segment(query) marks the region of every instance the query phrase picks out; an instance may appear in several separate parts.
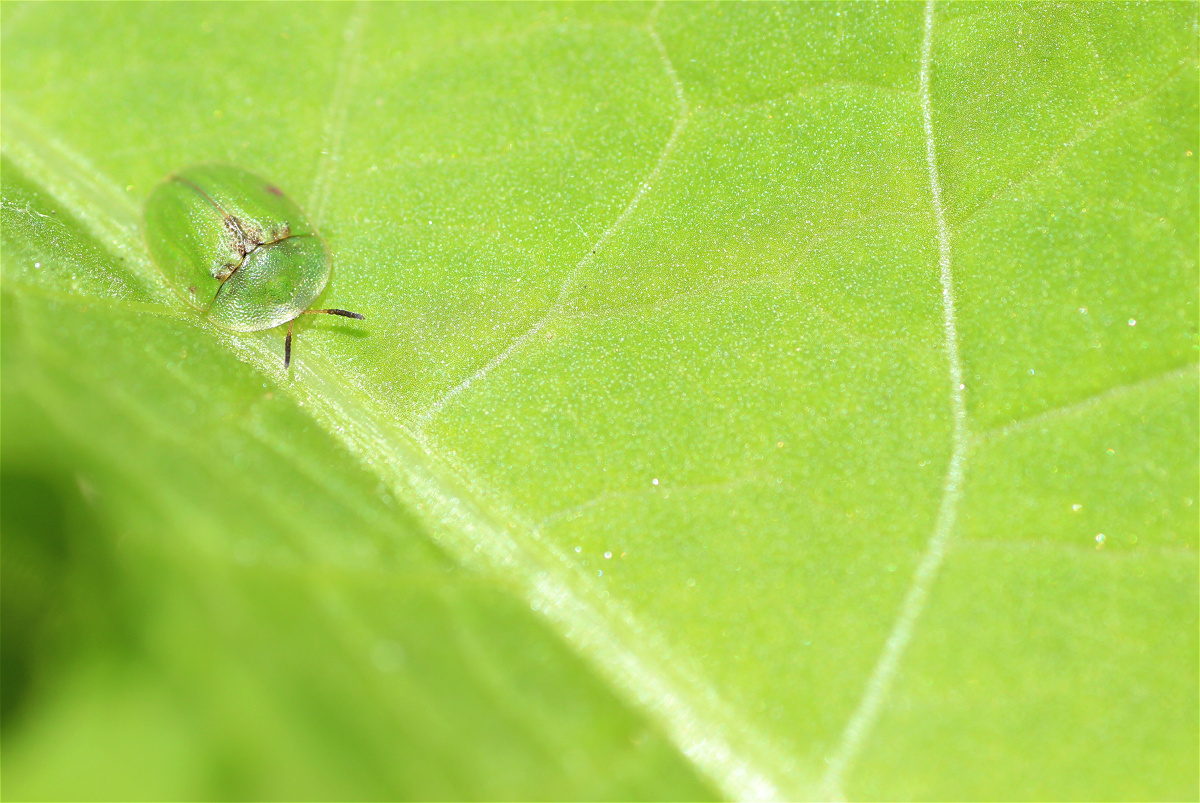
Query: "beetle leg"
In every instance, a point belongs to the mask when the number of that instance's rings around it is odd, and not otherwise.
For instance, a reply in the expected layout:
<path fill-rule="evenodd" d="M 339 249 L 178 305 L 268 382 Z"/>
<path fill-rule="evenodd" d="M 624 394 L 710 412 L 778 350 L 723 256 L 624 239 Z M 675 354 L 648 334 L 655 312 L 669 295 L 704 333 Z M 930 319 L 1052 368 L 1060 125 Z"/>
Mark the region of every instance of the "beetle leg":
<path fill-rule="evenodd" d="M 340 309 L 329 308 L 329 309 L 306 310 L 303 314 L 332 314 L 359 320 L 365 320 L 365 316 L 361 314 Z"/>
<path fill-rule="evenodd" d="M 289 369 L 290 363 L 293 328 L 295 320 L 294 317 L 289 323 L 287 334 L 285 338 L 285 370 Z"/>

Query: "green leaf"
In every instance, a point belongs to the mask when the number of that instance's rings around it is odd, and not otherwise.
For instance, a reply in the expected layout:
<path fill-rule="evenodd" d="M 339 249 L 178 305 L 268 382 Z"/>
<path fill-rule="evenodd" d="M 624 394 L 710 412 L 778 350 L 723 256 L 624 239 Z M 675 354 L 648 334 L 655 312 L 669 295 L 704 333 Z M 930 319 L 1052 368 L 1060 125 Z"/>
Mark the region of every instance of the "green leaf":
<path fill-rule="evenodd" d="M 1197 318 L 1197 15 L 1196 4 L 317 5 L 3 4 L 3 100 L 3 731 L 6 798 L 1200 798 Z M 201 161 L 228 162 L 277 182 L 319 225 L 333 252 L 333 278 L 322 304 L 364 312 L 366 321 L 299 320 L 291 372 L 282 369 L 282 332 L 230 334 L 191 312 L 168 288 L 140 243 L 139 205 L 165 174 Z"/>

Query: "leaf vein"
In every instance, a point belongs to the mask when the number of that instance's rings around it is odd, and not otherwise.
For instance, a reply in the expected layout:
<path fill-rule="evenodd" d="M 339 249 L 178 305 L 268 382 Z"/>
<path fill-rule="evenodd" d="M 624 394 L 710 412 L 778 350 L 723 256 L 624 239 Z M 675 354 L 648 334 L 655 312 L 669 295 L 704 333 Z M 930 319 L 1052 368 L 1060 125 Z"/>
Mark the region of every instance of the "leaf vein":
<path fill-rule="evenodd" d="M 1086 398 L 1015 420 L 977 433 L 976 438 L 979 442 L 1000 439 L 1038 425 L 1080 414 L 1099 406 L 1110 400 L 1125 397 L 1134 393 L 1176 380 L 1196 371 L 1200 367 L 1200 363 L 1192 363 L 1132 382 L 1112 387 L 1091 395 Z"/>
<path fill-rule="evenodd" d="M 978 203 L 976 207 L 955 223 L 960 230 L 1008 194 L 1020 189 L 1043 175 L 1055 169 L 1064 158 L 1111 123 L 1168 87 L 1190 65 L 1195 67 L 1196 61 L 1189 57 L 1179 62 L 1164 79 L 1140 95 L 1118 104 L 1100 118 L 1079 128 L 1072 137 L 1058 148 L 1050 159 L 1032 168 L 1020 176 L 1010 181 L 1006 185 Z"/>
<path fill-rule="evenodd" d="M 877 722 L 943 562 L 955 527 L 971 440 L 966 410 L 953 287 L 951 240 L 938 172 L 931 106 L 931 66 L 935 0 L 927 0 L 924 11 L 924 29 L 920 66 L 921 107 L 931 194 L 938 250 L 943 313 L 943 327 L 949 378 L 952 421 L 951 451 L 933 529 L 881 653 L 866 683 L 863 695 L 845 727 L 822 780 L 822 790 L 827 797 L 843 797 L 843 781 Z"/>
<path fill-rule="evenodd" d="M 333 91 L 325 117 L 326 122 L 323 145 L 316 173 L 316 179 L 308 205 L 315 225 L 321 225 L 332 182 L 337 172 L 341 154 L 341 144 L 346 125 L 349 96 L 358 77 L 361 48 L 358 39 L 366 20 L 369 6 L 366 2 L 358 2 L 348 17 L 342 33 L 343 47 L 336 70 L 337 75 Z"/>
<path fill-rule="evenodd" d="M 520 351 L 553 320 L 560 315 L 580 273 L 594 261 L 596 255 L 619 230 L 638 207 L 642 199 L 651 188 L 674 151 L 691 117 L 691 111 L 686 102 L 682 86 L 656 32 L 651 26 L 649 33 L 664 62 L 664 68 L 671 82 L 680 106 L 669 136 L 647 174 L 639 183 L 632 196 L 617 217 L 601 235 L 569 273 L 560 288 L 558 295 L 548 311 L 527 330 L 483 366 L 450 388 L 417 415 L 413 423 L 415 432 L 420 435 L 432 420 L 460 395 L 482 380 Z"/>

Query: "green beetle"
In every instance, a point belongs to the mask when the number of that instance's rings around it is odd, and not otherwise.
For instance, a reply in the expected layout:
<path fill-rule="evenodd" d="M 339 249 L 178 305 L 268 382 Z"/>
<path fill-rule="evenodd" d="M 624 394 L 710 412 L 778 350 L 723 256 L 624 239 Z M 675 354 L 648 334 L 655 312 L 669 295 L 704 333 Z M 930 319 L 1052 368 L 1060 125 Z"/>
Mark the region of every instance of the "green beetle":
<path fill-rule="evenodd" d="M 330 277 L 330 254 L 324 241 L 296 204 L 271 183 L 236 167 L 217 164 L 192 166 L 168 177 L 148 197 L 144 212 L 144 233 L 151 259 L 186 302 L 205 313 L 216 324 L 233 331 L 252 332 L 289 324 L 285 342 L 285 369 L 290 365 L 293 324 L 300 315 L 322 313 L 364 320 L 363 315 L 340 309 L 308 309 L 324 289 Z"/>

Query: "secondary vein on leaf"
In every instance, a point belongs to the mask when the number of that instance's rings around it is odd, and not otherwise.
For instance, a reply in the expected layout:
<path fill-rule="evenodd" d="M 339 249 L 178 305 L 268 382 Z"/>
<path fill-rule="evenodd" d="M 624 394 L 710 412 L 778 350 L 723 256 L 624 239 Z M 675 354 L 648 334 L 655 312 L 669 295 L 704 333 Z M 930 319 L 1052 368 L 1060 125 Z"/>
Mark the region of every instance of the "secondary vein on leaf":
<path fill-rule="evenodd" d="M 993 440 L 1003 438 L 1041 424 L 1083 413 L 1106 402 L 1182 378 L 1200 369 L 1200 363 L 1191 363 L 1134 382 L 1112 387 L 1077 401 L 1073 402 L 979 432 L 976 436 L 977 441 Z"/>
<path fill-rule="evenodd" d="M 680 109 L 667 139 L 649 171 L 619 215 L 588 250 L 566 277 L 554 302 L 546 313 L 528 329 L 482 367 L 446 391 L 415 418 L 413 426 L 418 434 L 422 434 L 431 420 L 441 413 L 447 405 L 473 385 L 484 379 L 493 371 L 522 349 L 555 318 L 559 317 L 579 274 L 594 261 L 596 255 L 623 225 L 638 206 L 645 195 L 651 188 L 674 150 L 691 117 L 691 110 L 686 102 L 682 85 L 656 31 L 651 26 L 647 32 L 664 62 L 664 68 L 672 83 Z"/>
<path fill-rule="evenodd" d="M 825 797 L 843 798 L 844 779 L 853 766 L 865 740 L 874 729 L 887 698 L 904 654 L 913 637 L 917 623 L 927 603 L 930 591 L 944 560 L 947 546 L 955 526 L 970 443 L 954 298 L 951 256 L 951 238 L 942 198 L 942 190 L 938 172 L 931 105 L 931 62 L 935 4 L 929 0 L 925 6 L 920 68 L 920 95 L 932 207 L 935 225 L 943 312 L 944 347 L 947 360 L 952 422 L 951 453 L 946 470 L 939 507 L 931 534 L 897 616 L 856 708 L 844 729 L 834 752 L 827 760 L 827 770 L 822 780 L 822 791 Z"/>
<path fill-rule="evenodd" d="M 1079 128 L 1071 138 L 1056 149 L 1052 157 L 1008 182 L 1004 187 L 983 199 L 967 214 L 955 222 L 959 230 L 986 211 L 1003 197 L 1020 189 L 1044 174 L 1049 173 L 1068 155 L 1107 126 L 1169 86 L 1190 67 L 1194 69 L 1197 63 L 1195 59 L 1189 57 L 1183 60 L 1162 80 L 1141 95 L 1122 102 L 1114 106 L 1103 116 Z"/>
<path fill-rule="evenodd" d="M 338 62 L 336 82 L 325 117 L 326 123 L 323 146 L 311 198 L 308 206 L 314 223 L 319 227 L 322 222 L 331 184 L 336 174 L 347 117 L 348 98 L 357 79 L 362 49 L 358 39 L 364 25 L 369 9 L 369 4 L 358 2 L 348 18 L 342 33 L 343 49 Z"/>

